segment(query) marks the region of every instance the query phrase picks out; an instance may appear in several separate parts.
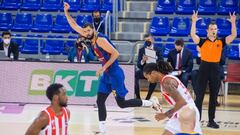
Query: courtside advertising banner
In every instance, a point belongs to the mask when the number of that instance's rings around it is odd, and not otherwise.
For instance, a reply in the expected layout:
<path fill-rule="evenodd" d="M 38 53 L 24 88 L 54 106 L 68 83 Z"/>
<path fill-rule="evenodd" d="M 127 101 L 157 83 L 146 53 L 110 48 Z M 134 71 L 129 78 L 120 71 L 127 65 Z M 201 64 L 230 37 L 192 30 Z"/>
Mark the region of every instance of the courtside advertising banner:
<path fill-rule="evenodd" d="M 10 102 L 33 103 L 50 103 L 45 94 L 47 87 L 52 83 L 59 83 L 63 84 L 67 91 L 68 99 L 68 104 L 78 104 L 91 105 L 96 104 L 96 98 L 99 81 L 99 77 L 96 77 L 96 71 L 102 66 L 99 64 L 90 64 L 68 63 L 56 63 L 34 62 L 12 61 L 0 61 L 0 76 L 1 74 L 0 83 L 0 102 Z M 125 83 L 126 87 L 129 91 L 125 99 L 134 98 L 134 75 L 135 71 L 134 69 L 134 65 L 120 65 L 125 73 Z M 107 105 L 117 105 L 112 93 L 107 100 Z"/>

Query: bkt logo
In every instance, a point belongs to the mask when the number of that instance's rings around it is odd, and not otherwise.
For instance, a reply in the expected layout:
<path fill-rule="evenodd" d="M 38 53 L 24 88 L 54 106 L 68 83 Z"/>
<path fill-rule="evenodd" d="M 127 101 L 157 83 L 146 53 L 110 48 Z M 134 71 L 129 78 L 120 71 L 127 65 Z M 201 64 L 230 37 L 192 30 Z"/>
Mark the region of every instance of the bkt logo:
<path fill-rule="evenodd" d="M 52 83 L 59 83 L 63 84 L 66 89 L 68 97 L 69 96 L 73 96 L 90 97 L 96 96 L 97 92 L 98 85 L 99 81 L 97 76 L 96 78 L 96 71 L 89 71 L 65 70 L 61 70 L 57 71 L 54 75 L 54 70 L 34 70 L 31 75 L 31 77 L 29 85 L 29 95 L 45 95 L 45 92 L 48 86 Z"/>

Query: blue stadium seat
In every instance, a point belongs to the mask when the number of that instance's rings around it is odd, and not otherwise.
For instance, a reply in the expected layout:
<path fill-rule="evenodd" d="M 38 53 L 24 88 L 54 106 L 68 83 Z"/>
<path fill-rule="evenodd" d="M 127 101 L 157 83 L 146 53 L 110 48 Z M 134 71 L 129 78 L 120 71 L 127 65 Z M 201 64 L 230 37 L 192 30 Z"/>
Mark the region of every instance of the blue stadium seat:
<path fill-rule="evenodd" d="M 101 6 L 100 4 L 100 0 L 83 0 L 82 6 L 80 10 L 80 11 L 87 12 L 91 12 L 95 10 L 100 10 Z"/>
<path fill-rule="evenodd" d="M 15 10 L 19 9 L 22 3 L 21 0 L 3 0 L 2 3 L 2 7 L 0 8 L 7 10 Z"/>
<path fill-rule="evenodd" d="M 237 37 L 239 37 L 240 39 L 240 19 L 238 19 L 237 24 Z"/>
<path fill-rule="evenodd" d="M 206 38 L 207 32 L 206 30 L 208 29 L 208 25 L 211 23 L 211 19 L 209 18 L 203 18 L 199 20 L 198 19 L 196 26 L 196 34 L 199 36 L 205 36 Z"/>
<path fill-rule="evenodd" d="M 11 34 L 12 37 L 11 40 L 16 43 L 19 47 L 19 50 L 21 50 L 23 45 L 23 40 L 20 38 L 14 38 L 17 37 L 23 37 L 19 34 Z"/>
<path fill-rule="evenodd" d="M 39 10 L 41 6 L 41 2 L 43 1 L 39 0 L 23 0 L 21 8 L 23 10 L 27 10 L 34 11 Z"/>
<path fill-rule="evenodd" d="M 227 36 L 231 34 L 231 23 L 227 20 L 223 18 L 217 18 L 216 21 L 216 23 L 218 27 L 218 36 L 223 37 Z"/>
<path fill-rule="evenodd" d="M 64 2 L 67 2 L 70 6 L 69 12 L 70 11 L 76 12 L 80 10 L 81 6 L 81 0 L 64 0 Z M 63 10 L 63 5 L 61 8 L 62 12 Z"/>
<path fill-rule="evenodd" d="M 190 32 L 190 20 L 189 18 L 185 18 L 175 17 L 173 20 L 172 29 L 171 27 L 170 35 L 173 36 L 188 36 Z"/>
<path fill-rule="evenodd" d="M 52 17 L 52 15 L 50 14 L 37 14 L 35 20 L 33 27 L 32 26 L 32 31 L 37 32 L 47 32 L 51 31 L 53 22 Z"/>
<path fill-rule="evenodd" d="M 166 35 L 170 32 L 169 19 L 166 17 L 153 17 L 150 27 L 150 31 L 152 35 L 157 36 L 161 36 Z"/>
<path fill-rule="evenodd" d="M 38 54 L 38 46 L 39 40 L 37 39 L 26 39 L 24 43 L 23 47 L 21 51 L 21 53 L 26 54 Z M 27 37 L 31 37 L 38 38 L 42 37 L 42 35 L 27 35 Z M 43 43 L 41 39 L 40 41 L 40 49 L 42 49 L 43 45 Z"/>
<path fill-rule="evenodd" d="M 10 13 L 0 13 L 0 30 L 10 30 L 11 29 L 13 20 L 12 19 L 12 14 Z"/>
<path fill-rule="evenodd" d="M 199 0 L 199 4 L 198 9 L 199 14 L 204 14 L 209 15 L 216 14 L 217 10 L 217 4 L 216 0 Z"/>
<path fill-rule="evenodd" d="M 229 49 L 227 57 L 230 59 L 235 60 L 240 60 L 239 50 L 240 52 L 239 47 L 238 45 L 231 45 L 230 44 Z"/>
<path fill-rule="evenodd" d="M 219 7 L 217 12 L 219 13 L 217 14 L 225 15 L 223 14 L 228 15 L 229 13 L 230 12 L 234 12 L 234 10 L 237 14 L 238 10 L 238 0 L 221 0 L 219 4 Z"/>
<path fill-rule="evenodd" d="M 32 14 L 24 13 L 21 14 L 17 14 L 16 17 L 15 22 L 12 28 L 13 31 L 27 31 L 31 30 L 33 20 L 32 22 Z"/>
<path fill-rule="evenodd" d="M 166 42 L 170 42 L 171 43 L 166 43 L 163 53 L 163 57 L 167 58 L 168 54 L 171 50 L 175 48 L 174 41 L 175 43 L 175 39 L 172 38 L 168 38 Z"/>
<path fill-rule="evenodd" d="M 86 23 L 90 23 L 93 21 L 90 22 L 91 15 L 78 15 L 76 19 L 77 24 L 80 26 L 82 26 Z"/>
<path fill-rule="evenodd" d="M 71 32 L 71 28 L 65 16 L 66 15 L 57 15 L 56 18 L 55 23 L 52 29 L 53 32 L 65 33 L 69 33 L 70 30 Z"/>
<path fill-rule="evenodd" d="M 112 12 L 112 10 L 113 6 L 112 8 L 113 4 L 112 1 L 114 0 L 103 0 L 102 2 L 102 6 L 100 10 L 101 12 L 105 12 L 109 11 Z M 120 0 L 118 0 L 118 11 L 120 11 L 120 7 L 121 5 L 120 4 Z"/>
<path fill-rule="evenodd" d="M 44 48 L 41 50 L 42 54 L 58 55 L 60 55 L 62 51 L 64 48 L 64 41 L 62 40 L 46 40 Z M 60 38 L 60 39 L 64 37 L 62 36 L 48 36 L 48 38 Z"/>
<path fill-rule="evenodd" d="M 179 14 L 192 14 L 194 9 L 195 11 L 196 9 L 196 0 L 179 0 L 178 3 L 178 4 L 176 8 L 176 13 Z"/>
<path fill-rule="evenodd" d="M 62 49 L 62 53 L 65 55 L 68 55 L 68 51 L 69 52 L 71 48 L 75 46 L 75 43 L 78 37 L 76 36 L 69 36 L 68 39 L 74 39 L 74 41 L 67 41 L 63 50 Z"/>
<path fill-rule="evenodd" d="M 161 38 L 154 38 L 154 43 L 155 41 L 154 46 L 156 46 L 162 48 L 163 48 L 163 43 L 158 43 L 163 41 L 162 40 Z"/>
<path fill-rule="evenodd" d="M 173 14 L 171 13 L 175 12 L 175 0 L 158 0 L 155 12 L 157 14 Z"/>
<path fill-rule="evenodd" d="M 41 8 L 40 9 L 40 10 L 45 11 L 55 11 L 60 10 L 63 6 L 62 0 L 43 0 L 43 4 Z"/>
<path fill-rule="evenodd" d="M 193 43 L 195 42 L 192 41 L 192 39 L 189 39 L 187 44 L 184 46 L 187 48 L 191 51 L 194 58 L 197 58 L 198 56 L 197 45 Z"/>

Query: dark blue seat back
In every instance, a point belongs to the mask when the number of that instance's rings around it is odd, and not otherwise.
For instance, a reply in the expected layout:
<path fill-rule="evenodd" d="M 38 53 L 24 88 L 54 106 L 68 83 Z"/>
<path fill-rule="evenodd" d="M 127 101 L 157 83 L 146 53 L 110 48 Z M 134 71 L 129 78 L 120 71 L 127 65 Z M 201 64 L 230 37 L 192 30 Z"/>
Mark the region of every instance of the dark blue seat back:
<path fill-rule="evenodd" d="M 12 19 L 12 14 L 10 13 L 0 13 L 0 30 L 7 30 L 11 29 L 13 20 Z"/>

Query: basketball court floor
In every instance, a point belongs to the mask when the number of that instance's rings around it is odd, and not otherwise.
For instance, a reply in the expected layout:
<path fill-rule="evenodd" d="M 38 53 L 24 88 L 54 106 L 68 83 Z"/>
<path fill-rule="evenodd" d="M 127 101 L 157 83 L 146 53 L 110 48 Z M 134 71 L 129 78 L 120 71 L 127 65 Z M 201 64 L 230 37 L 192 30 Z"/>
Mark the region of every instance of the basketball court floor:
<path fill-rule="evenodd" d="M 163 131 L 166 120 L 158 122 L 154 119 L 154 110 L 147 108 L 142 108 L 122 109 L 115 107 L 108 107 L 107 128 L 107 135 L 160 135 Z M 30 104 L 22 105 L 6 103 L 0 103 L 0 135 L 23 135 L 30 124 L 39 113 L 41 109 L 45 108 L 48 105 L 38 104 Z M 220 129 L 213 129 L 206 127 L 207 121 L 207 106 L 208 96 L 205 97 L 203 115 L 203 119 L 201 122 L 204 135 L 240 135 L 240 96 L 236 96 L 230 95 L 225 106 L 221 105 L 221 106 L 217 108 L 216 116 L 216 120 L 220 125 Z M 97 109 L 92 106 L 69 105 L 68 107 L 71 112 L 71 119 L 69 123 L 69 129 L 70 135 L 94 135 L 94 131 L 97 131 L 98 127 L 98 122 Z M 170 108 L 163 102 L 164 112 Z M 154 95 L 159 97 L 161 103 L 163 100 L 159 95 L 159 93 L 155 93 Z"/>

